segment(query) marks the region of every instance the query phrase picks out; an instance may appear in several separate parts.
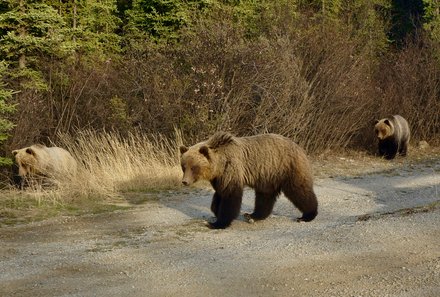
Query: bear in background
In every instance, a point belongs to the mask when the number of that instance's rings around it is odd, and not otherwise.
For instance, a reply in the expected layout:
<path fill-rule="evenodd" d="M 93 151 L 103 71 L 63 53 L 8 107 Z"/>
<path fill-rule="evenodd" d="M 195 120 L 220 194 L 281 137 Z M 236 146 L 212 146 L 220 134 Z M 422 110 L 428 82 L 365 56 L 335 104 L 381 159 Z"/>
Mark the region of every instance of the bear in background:
<path fill-rule="evenodd" d="M 39 144 L 12 151 L 14 156 L 16 165 L 18 168 L 18 176 L 14 176 L 14 180 L 21 188 L 25 180 L 29 178 L 47 178 L 51 180 L 66 180 L 75 176 L 77 169 L 77 163 L 70 153 L 64 149 L 59 147 L 49 147 Z"/>
<path fill-rule="evenodd" d="M 408 123 L 402 116 L 398 115 L 393 115 L 386 118 L 380 120 L 376 120 L 375 123 L 374 130 L 379 142 L 378 147 L 379 154 L 387 159 L 394 159 L 397 153 L 403 156 L 406 156 L 408 151 L 408 146 L 410 138 L 410 129 Z"/>
<path fill-rule="evenodd" d="M 304 151 L 295 143 L 289 139 L 280 135 L 272 134 L 264 134 L 247 137 L 235 137 L 225 132 L 217 132 L 210 138 L 191 147 L 181 146 L 180 148 L 183 177 L 182 184 L 189 185 L 199 180 L 209 180 L 215 191 L 210 208 L 216 217 L 216 221 L 208 225 L 214 229 L 226 228 L 239 216 L 244 186 L 249 186 L 255 190 L 255 204 L 253 213 L 247 216 L 254 220 L 262 220 L 268 217 L 271 213 L 277 198 L 281 192 L 304 214 L 298 221 L 311 221 L 317 216 L 318 202 L 313 187 L 313 181 L 311 167 Z"/>

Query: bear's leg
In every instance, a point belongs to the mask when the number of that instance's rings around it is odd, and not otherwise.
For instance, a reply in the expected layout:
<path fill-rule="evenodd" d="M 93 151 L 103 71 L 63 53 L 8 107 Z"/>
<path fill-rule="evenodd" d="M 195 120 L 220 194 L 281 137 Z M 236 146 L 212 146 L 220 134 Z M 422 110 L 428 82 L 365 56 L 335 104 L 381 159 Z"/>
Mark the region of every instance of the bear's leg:
<path fill-rule="evenodd" d="M 302 183 L 295 186 L 293 182 L 289 184 L 284 186 L 282 190 L 286 197 L 303 213 L 303 217 L 296 219 L 299 221 L 304 221 L 306 222 L 311 221 L 317 216 L 318 212 L 318 202 L 315 194 L 311 185 L 307 183 Z"/>
<path fill-rule="evenodd" d="M 216 191 L 213 196 L 212 202 L 211 205 L 211 210 L 217 218 L 219 206 L 221 201 L 221 197 L 220 196 Z"/>
<path fill-rule="evenodd" d="M 216 222 L 208 224 L 211 229 L 223 229 L 229 226 L 234 219 L 238 217 L 240 211 L 242 199 L 243 189 L 242 187 L 234 187 L 236 188 L 226 190 L 226 193 L 222 193 L 218 196 L 220 196 L 217 212 L 217 218 Z"/>
<path fill-rule="evenodd" d="M 278 193 L 265 193 L 256 191 L 256 194 L 254 211 L 250 216 L 252 219 L 257 220 L 262 220 L 266 218 L 271 214 L 278 195 Z"/>
<path fill-rule="evenodd" d="M 379 156 L 383 157 L 384 155 L 385 157 L 386 151 L 383 145 L 379 145 L 378 152 L 379 150 Z"/>
<path fill-rule="evenodd" d="M 399 149 L 399 153 L 401 156 L 405 156 L 407 155 L 408 143 L 403 141 L 400 146 Z"/>
<path fill-rule="evenodd" d="M 385 158 L 389 160 L 394 159 L 397 154 L 398 150 L 398 143 L 395 141 L 389 141 L 384 143 L 384 148 L 383 148 L 385 152 L 384 155 Z"/>
<path fill-rule="evenodd" d="M 388 149 L 385 153 L 384 155 L 385 159 L 389 160 L 394 159 L 397 154 L 397 148 L 396 150 L 392 149 Z"/>

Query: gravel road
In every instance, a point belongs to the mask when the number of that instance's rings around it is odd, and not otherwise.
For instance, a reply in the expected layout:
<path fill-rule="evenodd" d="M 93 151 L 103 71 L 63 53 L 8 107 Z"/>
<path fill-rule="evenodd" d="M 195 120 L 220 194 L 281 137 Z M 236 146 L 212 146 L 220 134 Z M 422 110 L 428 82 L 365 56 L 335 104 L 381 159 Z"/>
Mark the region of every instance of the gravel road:
<path fill-rule="evenodd" d="M 282 195 L 278 200 L 272 216 L 264 221 L 251 224 L 246 222 L 242 215 L 227 230 L 210 230 L 204 224 L 204 220 L 211 219 L 210 206 L 212 191 L 208 189 L 193 189 L 186 191 L 155 193 L 145 193 L 145 202 L 130 209 L 111 213 L 74 217 L 60 217 L 40 222 L 0 228 L 0 296 L 273 296 L 397 296 L 401 297 L 426 296 L 440 296 L 440 157 L 430 162 L 397 166 L 388 170 L 359 175 L 317 178 L 315 188 L 320 204 L 320 214 L 311 223 L 299 223 L 294 220 L 301 215 Z M 253 192 L 246 190 L 241 213 L 253 211 Z"/>

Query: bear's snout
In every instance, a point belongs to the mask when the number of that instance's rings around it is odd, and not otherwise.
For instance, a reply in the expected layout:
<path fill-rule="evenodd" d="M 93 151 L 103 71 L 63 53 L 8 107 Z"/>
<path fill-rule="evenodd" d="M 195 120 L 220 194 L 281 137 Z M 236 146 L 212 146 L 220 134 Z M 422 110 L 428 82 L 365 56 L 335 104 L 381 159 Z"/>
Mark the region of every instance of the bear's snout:
<path fill-rule="evenodd" d="M 185 186 L 187 186 L 191 185 L 194 181 L 190 176 L 187 176 L 185 175 L 182 180 L 182 184 Z"/>

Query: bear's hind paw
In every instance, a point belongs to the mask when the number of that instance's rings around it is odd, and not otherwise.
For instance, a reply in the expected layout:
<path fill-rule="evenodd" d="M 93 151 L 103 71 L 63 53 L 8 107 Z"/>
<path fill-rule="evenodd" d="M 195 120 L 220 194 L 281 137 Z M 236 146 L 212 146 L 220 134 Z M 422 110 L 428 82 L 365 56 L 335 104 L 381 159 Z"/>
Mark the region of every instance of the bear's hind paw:
<path fill-rule="evenodd" d="M 211 229 L 223 229 L 227 228 L 230 224 L 219 223 L 217 220 L 216 222 L 212 223 L 210 222 L 206 222 L 208 223 L 207 226 Z"/>
<path fill-rule="evenodd" d="M 252 215 L 248 213 L 245 213 L 243 214 L 244 218 L 248 223 L 252 224 L 256 221 L 252 218 Z"/>

